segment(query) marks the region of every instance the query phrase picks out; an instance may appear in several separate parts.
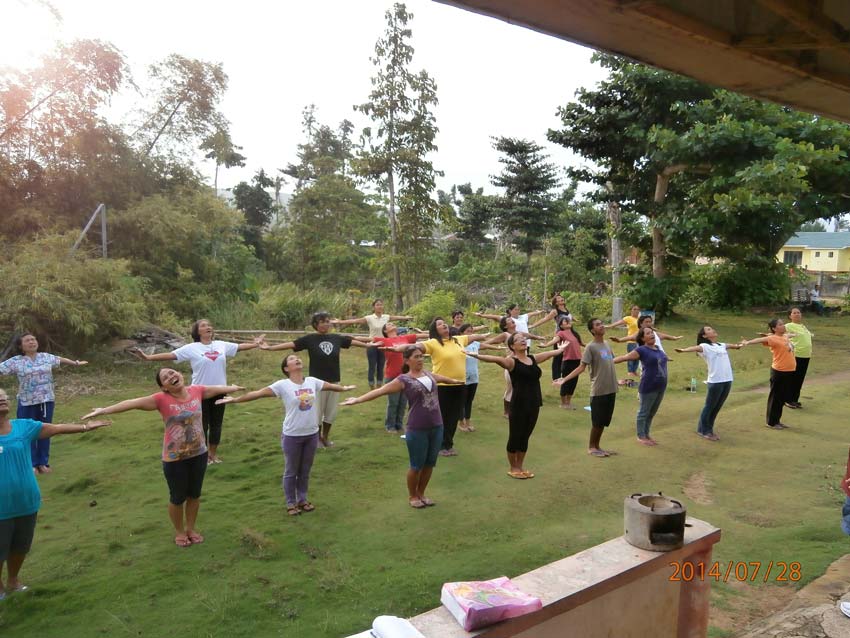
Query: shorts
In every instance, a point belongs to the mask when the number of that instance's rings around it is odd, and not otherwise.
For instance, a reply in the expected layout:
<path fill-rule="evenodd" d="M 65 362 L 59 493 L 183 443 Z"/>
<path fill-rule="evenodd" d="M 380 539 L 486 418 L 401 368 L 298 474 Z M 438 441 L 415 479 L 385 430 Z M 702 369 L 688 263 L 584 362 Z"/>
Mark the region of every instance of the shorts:
<path fill-rule="evenodd" d="M 207 468 L 208 452 L 183 460 L 162 463 L 164 473 L 169 489 L 169 501 L 175 505 L 182 505 L 187 498 L 196 499 L 200 498 L 205 474 Z"/>
<path fill-rule="evenodd" d="M 329 424 L 333 423 L 337 414 L 340 395 L 338 392 L 326 391 L 319 391 L 317 401 L 319 412 L 320 422 Z"/>
<path fill-rule="evenodd" d="M 591 422 L 593 427 L 604 428 L 609 426 L 613 417 L 616 397 L 616 393 L 607 394 L 591 397 L 590 401 L 591 413 Z"/>
<path fill-rule="evenodd" d="M 10 553 L 21 555 L 27 554 L 31 547 L 36 526 L 37 512 L 28 515 L 7 519 L 0 520 L 0 563 L 6 560 Z"/>
<path fill-rule="evenodd" d="M 443 434 L 444 427 L 442 425 L 432 428 L 420 430 L 407 429 L 405 437 L 408 450 L 411 469 L 418 471 L 425 467 L 433 467 L 436 465 L 438 454 L 442 446 Z"/>

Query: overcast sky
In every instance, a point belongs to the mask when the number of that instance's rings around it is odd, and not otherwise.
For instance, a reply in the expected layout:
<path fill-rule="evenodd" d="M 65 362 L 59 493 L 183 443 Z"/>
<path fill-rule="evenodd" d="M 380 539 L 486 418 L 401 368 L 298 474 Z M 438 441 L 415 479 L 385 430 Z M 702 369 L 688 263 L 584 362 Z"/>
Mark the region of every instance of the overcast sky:
<path fill-rule="evenodd" d="M 293 160 L 301 135 L 301 113 L 306 104 L 316 103 L 319 121 L 335 125 L 346 117 L 359 128 L 367 123 L 351 107 L 367 99 L 373 68 L 369 58 L 384 27 L 384 13 L 392 4 L 387 0 L 323 0 L 270 2 L 263 0 L 148 0 L 139 3 L 113 0 L 51 0 L 63 17 L 60 24 L 34 0 L 1 0 L 6 27 L 0 42 L 0 64 L 24 65 L 59 41 L 93 37 L 111 42 L 125 54 L 136 78 L 143 79 L 145 66 L 172 53 L 222 64 L 231 81 L 221 109 L 231 122 L 232 137 L 249 159 L 246 168 L 222 171 L 218 185 L 230 187 L 262 168 L 271 173 Z M 599 67 L 590 64 L 591 49 L 428 0 L 408 0 L 407 7 L 413 14 L 414 70 L 424 68 L 436 80 L 440 103 L 436 110 L 439 133 L 434 164 L 446 174 L 438 182 L 440 189 L 467 182 L 490 189 L 489 176 L 501 170 L 489 136 L 500 135 L 528 138 L 545 145 L 556 163 L 563 166 L 577 161 L 565 149 L 545 143 L 546 129 L 559 126 L 556 107 L 569 101 L 578 87 L 593 85 L 605 75 Z M 211 162 L 200 166 L 205 174 L 212 175 Z"/>

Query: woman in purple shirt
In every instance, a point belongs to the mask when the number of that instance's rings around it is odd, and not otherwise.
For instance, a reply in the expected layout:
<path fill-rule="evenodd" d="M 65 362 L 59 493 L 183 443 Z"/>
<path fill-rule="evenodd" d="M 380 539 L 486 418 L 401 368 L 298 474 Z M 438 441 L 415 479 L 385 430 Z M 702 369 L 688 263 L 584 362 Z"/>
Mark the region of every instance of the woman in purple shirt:
<path fill-rule="evenodd" d="M 639 359 L 643 369 L 638 390 L 640 404 L 636 419 L 636 426 L 638 443 L 649 446 L 657 445 L 657 441 L 648 436 L 652 421 L 663 400 L 667 385 L 667 364 L 668 358 L 662 349 L 658 346 L 654 329 L 646 327 L 640 330 L 635 337 L 638 347 L 627 354 L 614 358 L 614 364 Z"/>
<path fill-rule="evenodd" d="M 410 506 L 417 509 L 435 505 L 434 501 L 424 495 L 433 471 L 442 444 L 443 426 L 437 391 L 437 383 L 457 385 L 464 385 L 465 381 L 430 373 L 423 369 L 424 353 L 417 347 L 411 344 L 403 352 L 402 374 L 389 383 L 358 397 L 349 398 L 339 405 L 346 406 L 366 402 L 391 393 L 403 392 L 410 406 L 405 437 L 409 453 L 410 467 L 407 473 L 407 483 Z"/>

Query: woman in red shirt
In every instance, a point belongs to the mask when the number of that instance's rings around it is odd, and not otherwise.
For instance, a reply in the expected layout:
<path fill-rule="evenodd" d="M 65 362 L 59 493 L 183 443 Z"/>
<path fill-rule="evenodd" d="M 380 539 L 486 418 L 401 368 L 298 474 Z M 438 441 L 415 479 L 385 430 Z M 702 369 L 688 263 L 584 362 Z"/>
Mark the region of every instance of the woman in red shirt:
<path fill-rule="evenodd" d="M 421 335 L 413 334 L 398 335 L 397 327 L 392 321 L 388 321 L 382 328 L 383 337 L 373 337 L 372 341 L 381 345 L 378 349 L 385 352 L 385 363 L 384 380 L 387 385 L 402 373 L 403 353 L 389 349 L 394 346 L 404 344 L 415 344 L 418 338 L 424 339 L 428 338 L 426 334 Z M 386 432 L 391 434 L 402 433 L 404 428 L 403 424 L 407 403 L 403 392 L 387 394 L 388 400 L 385 423 Z"/>

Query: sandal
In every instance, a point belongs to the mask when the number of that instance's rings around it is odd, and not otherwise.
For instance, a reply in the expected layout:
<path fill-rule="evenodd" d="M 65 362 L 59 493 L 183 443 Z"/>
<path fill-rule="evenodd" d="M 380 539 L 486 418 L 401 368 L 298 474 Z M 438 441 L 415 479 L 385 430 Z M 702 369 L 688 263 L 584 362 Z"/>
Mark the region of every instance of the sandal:
<path fill-rule="evenodd" d="M 516 479 L 527 479 L 528 477 L 524 472 L 518 471 L 508 471 L 507 474 L 510 477 Z"/>
<path fill-rule="evenodd" d="M 288 506 L 286 511 L 289 516 L 296 516 L 300 514 L 301 510 L 295 505 L 291 506 Z"/>
<path fill-rule="evenodd" d="M 194 531 L 190 532 L 187 532 L 187 536 L 191 544 L 200 544 L 204 542 L 204 537 L 200 534 Z"/>
<path fill-rule="evenodd" d="M 302 512 L 313 512 L 316 508 L 312 503 L 308 502 L 304 502 L 297 505 L 298 509 Z"/>
<path fill-rule="evenodd" d="M 610 456 L 604 451 L 600 449 L 596 448 L 588 450 L 588 454 L 592 456 L 602 458 Z"/>
<path fill-rule="evenodd" d="M 468 425 L 467 428 L 467 432 L 475 432 L 476 430 L 474 426 L 472 425 Z"/>
<path fill-rule="evenodd" d="M 185 534 L 177 534 L 174 539 L 174 543 L 179 547 L 189 547 L 192 543 L 188 536 Z"/>
<path fill-rule="evenodd" d="M 431 506 L 435 506 L 436 502 L 431 499 L 426 497 L 422 497 L 420 500 L 424 505 L 429 507 Z"/>
<path fill-rule="evenodd" d="M 426 507 L 425 503 L 420 499 L 416 498 L 414 499 L 410 499 L 408 504 L 412 507 L 416 509 L 421 509 Z"/>

